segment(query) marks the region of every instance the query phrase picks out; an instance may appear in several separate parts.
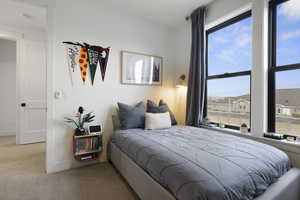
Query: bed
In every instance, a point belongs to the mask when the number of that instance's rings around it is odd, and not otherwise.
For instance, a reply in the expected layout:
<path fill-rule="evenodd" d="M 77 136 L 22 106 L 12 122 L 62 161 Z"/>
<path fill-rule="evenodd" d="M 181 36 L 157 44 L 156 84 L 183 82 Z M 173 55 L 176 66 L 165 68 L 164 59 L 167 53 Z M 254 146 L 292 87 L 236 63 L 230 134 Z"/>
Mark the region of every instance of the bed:
<path fill-rule="evenodd" d="M 148 131 L 141 129 L 117 130 L 113 135 L 109 143 L 109 150 L 110 160 L 139 196 L 143 200 L 216 200 L 248 200 L 252 199 L 259 200 L 265 199 L 275 200 L 284 199 L 293 200 L 300 199 L 300 173 L 298 169 L 292 168 L 287 155 L 283 152 L 271 146 L 256 142 L 255 141 L 211 130 L 186 126 L 174 126 L 169 129 Z"/>

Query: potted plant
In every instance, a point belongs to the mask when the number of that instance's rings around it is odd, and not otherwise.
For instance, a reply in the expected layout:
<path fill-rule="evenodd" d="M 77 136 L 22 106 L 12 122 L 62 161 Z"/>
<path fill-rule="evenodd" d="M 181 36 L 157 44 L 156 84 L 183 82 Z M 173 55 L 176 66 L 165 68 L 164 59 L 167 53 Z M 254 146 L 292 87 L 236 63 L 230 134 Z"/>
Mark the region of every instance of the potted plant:
<path fill-rule="evenodd" d="M 92 112 L 85 114 L 84 113 L 84 108 L 80 106 L 76 115 L 74 116 L 76 117 L 65 117 L 65 121 L 66 123 L 70 123 L 74 125 L 75 125 L 76 129 L 75 130 L 75 134 L 76 136 L 80 135 L 84 135 L 85 133 L 85 124 L 94 121 L 95 114 L 94 116 Z"/>
<path fill-rule="evenodd" d="M 248 132 L 248 128 L 246 124 L 244 123 L 243 123 L 240 128 L 241 133 L 247 134 Z"/>

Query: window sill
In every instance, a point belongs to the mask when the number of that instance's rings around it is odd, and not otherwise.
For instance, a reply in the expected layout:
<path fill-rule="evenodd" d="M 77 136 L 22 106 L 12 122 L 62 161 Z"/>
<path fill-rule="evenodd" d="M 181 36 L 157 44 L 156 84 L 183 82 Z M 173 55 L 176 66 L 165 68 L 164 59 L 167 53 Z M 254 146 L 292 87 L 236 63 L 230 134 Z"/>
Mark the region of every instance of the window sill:
<path fill-rule="evenodd" d="M 293 142 L 285 140 L 279 140 L 268 138 L 262 136 L 260 137 L 252 135 L 251 133 L 247 134 L 242 133 L 239 131 L 226 128 L 213 127 L 205 126 L 200 127 L 203 128 L 211 130 L 219 131 L 226 134 L 230 134 L 233 135 L 250 139 L 255 140 L 260 142 L 269 144 L 274 145 L 279 148 L 285 151 L 287 151 L 295 153 L 300 154 L 300 142 L 294 141 L 296 142 Z"/>

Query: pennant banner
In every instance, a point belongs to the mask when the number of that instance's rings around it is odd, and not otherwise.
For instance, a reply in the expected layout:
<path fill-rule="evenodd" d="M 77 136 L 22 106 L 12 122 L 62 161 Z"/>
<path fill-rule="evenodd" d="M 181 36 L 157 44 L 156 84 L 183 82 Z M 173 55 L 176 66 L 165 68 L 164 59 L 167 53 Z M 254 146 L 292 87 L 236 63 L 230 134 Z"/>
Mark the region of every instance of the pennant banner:
<path fill-rule="evenodd" d="M 109 48 L 103 49 L 101 47 L 102 50 L 100 54 L 99 55 L 99 61 L 101 72 L 102 81 L 104 82 L 106 70 L 109 56 L 109 52 L 110 50 Z"/>
<path fill-rule="evenodd" d="M 68 65 L 72 86 L 73 84 L 73 74 L 76 70 L 78 66 L 80 67 L 80 71 L 82 80 L 85 85 L 86 80 L 88 68 L 90 69 L 90 73 L 92 85 L 94 84 L 95 76 L 97 69 L 98 61 L 100 68 L 102 81 L 104 82 L 107 66 L 109 56 L 110 48 L 110 47 L 106 48 L 102 48 L 101 46 L 90 45 L 86 43 L 80 43 L 76 42 L 64 41 L 63 43 L 65 46 L 67 53 Z"/>
<path fill-rule="evenodd" d="M 73 74 L 77 68 L 78 67 L 79 51 L 80 51 L 78 46 L 77 45 L 69 44 L 65 44 L 65 46 L 67 54 L 68 65 L 70 77 L 71 83 L 73 86 Z"/>
<path fill-rule="evenodd" d="M 91 48 L 89 48 L 88 51 L 88 56 L 89 66 L 91 78 L 92 84 L 93 86 L 94 82 L 95 74 L 97 69 L 97 65 L 99 60 L 99 56 L 100 52 L 95 50 Z"/>
<path fill-rule="evenodd" d="M 87 48 L 85 47 L 81 47 L 80 50 L 79 65 L 80 65 L 81 75 L 83 83 L 85 83 L 87 74 L 88 66 L 88 55 Z"/>

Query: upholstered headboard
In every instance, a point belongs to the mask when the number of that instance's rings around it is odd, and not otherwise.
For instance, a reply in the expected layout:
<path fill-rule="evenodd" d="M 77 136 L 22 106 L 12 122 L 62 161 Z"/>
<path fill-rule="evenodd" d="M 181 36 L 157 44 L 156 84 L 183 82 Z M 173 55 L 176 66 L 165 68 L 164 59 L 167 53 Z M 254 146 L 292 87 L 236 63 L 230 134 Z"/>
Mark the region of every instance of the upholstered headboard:
<path fill-rule="evenodd" d="M 114 115 L 112 115 L 112 120 L 114 132 L 115 131 L 120 129 L 120 123 L 118 114 Z"/>

